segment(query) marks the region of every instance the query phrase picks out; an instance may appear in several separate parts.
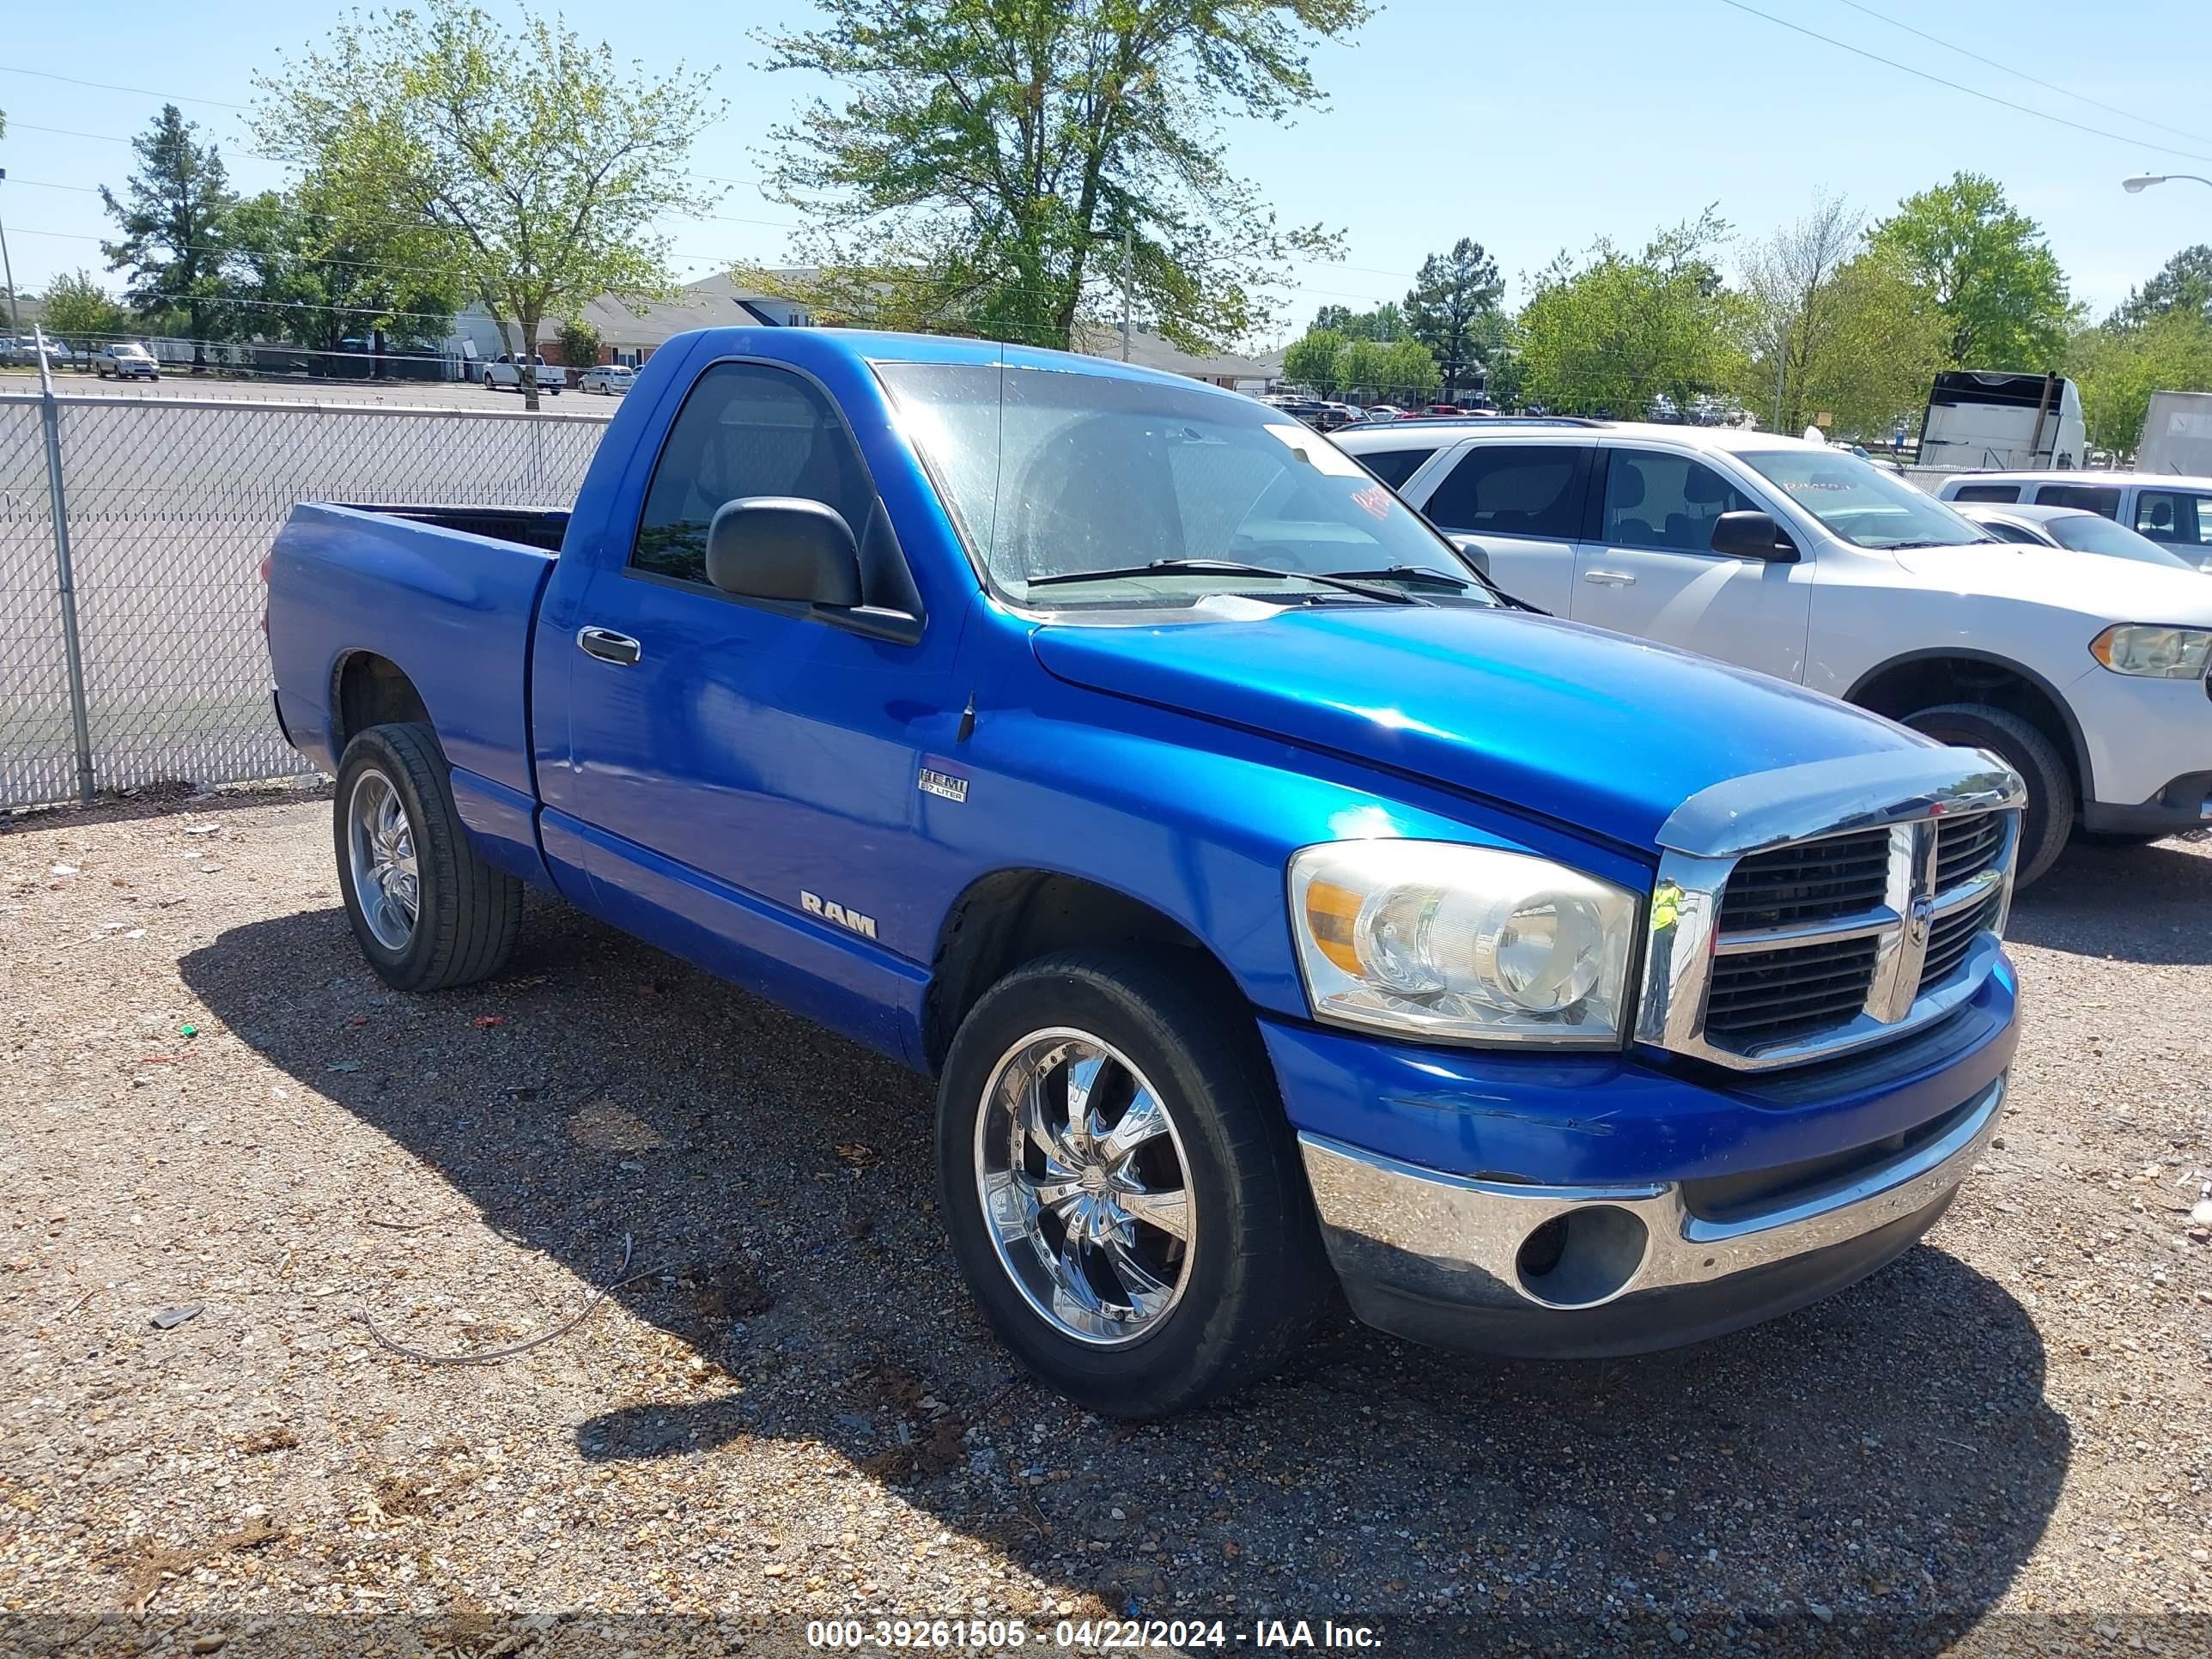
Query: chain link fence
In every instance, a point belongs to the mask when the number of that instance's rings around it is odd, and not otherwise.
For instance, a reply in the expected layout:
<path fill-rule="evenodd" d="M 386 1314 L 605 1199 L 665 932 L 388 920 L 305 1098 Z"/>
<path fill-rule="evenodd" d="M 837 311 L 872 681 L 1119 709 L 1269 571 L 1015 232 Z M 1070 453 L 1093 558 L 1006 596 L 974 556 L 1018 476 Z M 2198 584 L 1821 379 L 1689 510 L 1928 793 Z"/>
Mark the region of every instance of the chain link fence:
<path fill-rule="evenodd" d="M 83 793 L 66 636 L 64 569 L 72 571 L 92 787 L 117 790 L 178 779 L 202 785 L 299 773 L 303 764 L 278 733 L 270 705 L 258 566 L 292 507 L 301 501 L 419 502 L 565 507 L 572 502 L 605 427 L 606 416 L 197 398 L 52 398 L 52 429 L 65 507 L 66 557 L 57 535 L 44 399 L 38 393 L 0 393 L 0 808 L 70 799 Z"/>

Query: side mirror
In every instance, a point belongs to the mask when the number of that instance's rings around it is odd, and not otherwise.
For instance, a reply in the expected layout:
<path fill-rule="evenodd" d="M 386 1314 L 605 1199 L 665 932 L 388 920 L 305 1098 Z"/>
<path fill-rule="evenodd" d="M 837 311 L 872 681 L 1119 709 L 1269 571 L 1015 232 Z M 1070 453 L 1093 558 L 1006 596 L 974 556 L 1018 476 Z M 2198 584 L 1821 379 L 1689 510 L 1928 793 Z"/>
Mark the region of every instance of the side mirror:
<path fill-rule="evenodd" d="M 862 605 L 862 591 L 857 546 L 852 528 L 836 510 L 815 501 L 793 497 L 759 496 L 730 500 L 717 511 L 709 528 L 706 553 L 707 578 L 719 590 L 737 597 L 850 608 Z"/>
<path fill-rule="evenodd" d="M 1715 522 L 1710 546 L 1714 552 L 1728 556 L 1755 558 L 1775 563 L 1796 563 L 1801 554 L 1769 513 L 1757 511 L 1733 511 L 1722 514 Z"/>
<path fill-rule="evenodd" d="M 1468 537 L 1454 536 L 1449 538 L 1469 563 L 1486 576 L 1492 574 L 1490 556 L 1480 544 Z"/>

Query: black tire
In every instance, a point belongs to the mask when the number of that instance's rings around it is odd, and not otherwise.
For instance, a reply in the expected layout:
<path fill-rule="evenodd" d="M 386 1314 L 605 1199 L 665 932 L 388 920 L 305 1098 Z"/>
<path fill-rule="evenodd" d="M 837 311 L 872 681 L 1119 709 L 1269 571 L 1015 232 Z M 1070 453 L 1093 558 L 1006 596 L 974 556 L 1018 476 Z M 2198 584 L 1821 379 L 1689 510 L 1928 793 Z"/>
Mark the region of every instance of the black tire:
<path fill-rule="evenodd" d="M 2070 767 L 2051 741 L 2027 721 L 2009 711 L 1987 705 L 1964 703 L 1936 706 L 1906 716 L 1904 725 L 1944 743 L 1993 750 L 2026 781 L 2027 793 L 2015 879 L 2017 887 L 2026 889 L 2046 872 L 2065 848 L 2075 822 L 2075 784 Z"/>
<path fill-rule="evenodd" d="M 380 977 L 397 990 L 428 991 L 463 986 L 495 975 L 505 965 L 520 928 L 523 885 L 483 861 L 468 839 L 453 799 L 447 763 L 430 726 L 418 722 L 372 726 L 348 742 L 339 767 L 333 810 L 334 848 L 343 902 L 356 939 Z M 417 909 L 411 929 L 397 948 L 380 939 L 358 893 L 351 848 L 349 810 L 364 777 L 374 772 L 392 787 L 405 813 L 417 872 Z"/>
<path fill-rule="evenodd" d="M 1179 1412 L 1234 1390 L 1273 1370 L 1304 1336 L 1326 1303 L 1331 1282 L 1302 1168 L 1257 1032 L 1220 976 L 1176 956 L 1101 950 L 1064 952 L 1028 963 L 992 987 L 961 1025 L 940 1077 L 937 1154 L 940 1193 L 952 1245 L 964 1278 L 998 1337 L 1040 1379 L 1087 1409 L 1135 1419 Z M 1029 1038 L 1055 1028 L 1071 1028 L 1110 1044 L 1151 1083 L 1178 1140 L 1192 1216 L 1180 1298 L 1135 1339 L 1103 1346 L 1067 1334 L 1030 1301 L 1000 1252 L 979 1192 L 977 1122 L 994 1072 Z"/>

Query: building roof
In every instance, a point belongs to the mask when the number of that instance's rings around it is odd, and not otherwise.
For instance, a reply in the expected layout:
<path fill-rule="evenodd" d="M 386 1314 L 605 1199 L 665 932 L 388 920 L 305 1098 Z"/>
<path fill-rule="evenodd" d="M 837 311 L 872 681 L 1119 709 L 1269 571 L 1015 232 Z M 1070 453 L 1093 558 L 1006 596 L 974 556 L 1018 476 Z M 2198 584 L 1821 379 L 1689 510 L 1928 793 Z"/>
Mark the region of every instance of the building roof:
<path fill-rule="evenodd" d="M 1157 333 L 1140 328 L 1132 329 L 1128 361 L 1134 364 L 1197 378 L 1272 380 L 1281 378 L 1283 353 L 1279 350 L 1253 356 L 1226 353 L 1196 355 L 1183 351 Z M 1086 355 L 1118 359 L 1121 354 L 1121 337 L 1119 327 L 1086 323 L 1078 325 L 1074 343 L 1077 350 Z"/>
<path fill-rule="evenodd" d="M 778 296 L 753 287 L 738 285 L 727 273 L 720 273 L 685 285 L 673 300 L 645 302 L 635 307 L 613 295 L 601 295 L 580 307 L 580 319 L 597 330 L 603 343 L 623 348 L 656 347 L 678 334 L 705 327 L 757 325 L 779 320 L 753 307 L 763 301 L 781 301 Z"/>

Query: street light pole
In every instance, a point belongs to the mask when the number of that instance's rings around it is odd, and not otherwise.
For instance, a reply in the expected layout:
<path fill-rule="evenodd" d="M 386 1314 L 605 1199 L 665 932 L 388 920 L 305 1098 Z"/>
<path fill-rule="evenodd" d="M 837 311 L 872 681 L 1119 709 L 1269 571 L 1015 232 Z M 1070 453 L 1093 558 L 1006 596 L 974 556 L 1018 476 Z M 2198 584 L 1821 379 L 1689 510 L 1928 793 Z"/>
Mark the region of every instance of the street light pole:
<path fill-rule="evenodd" d="M 2192 174 L 2175 174 L 2151 175 L 2146 174 L 2132 176 L 2122 181 L 2124 190 L 2131 194 L 2136 194 L 2151 186 L 2174 179 L 2190 180 L 2212 187 L 2212 178 Z"/>

